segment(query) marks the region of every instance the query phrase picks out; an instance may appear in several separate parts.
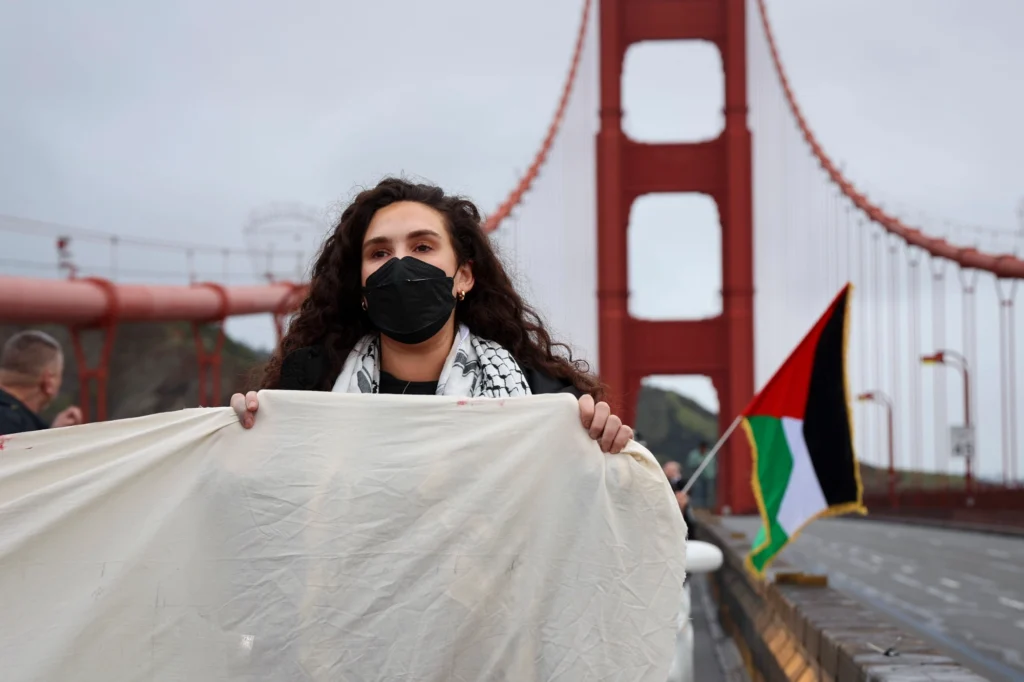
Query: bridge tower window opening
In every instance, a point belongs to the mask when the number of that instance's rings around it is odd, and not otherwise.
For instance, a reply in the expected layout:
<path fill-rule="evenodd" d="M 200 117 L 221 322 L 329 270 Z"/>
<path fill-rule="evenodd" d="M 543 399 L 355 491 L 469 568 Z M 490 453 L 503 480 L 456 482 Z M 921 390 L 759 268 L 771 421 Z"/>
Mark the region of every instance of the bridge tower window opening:
<path fill-rule="evenodd" d="M 647 41 L 631 45 L 625 55 L 622 80 L 623 130 L 631 140 L 644 143 L 693 142 L 715 139 L 724 130 L 724 80 L 721 54 L 713 43 L 706 41 Z M 657 107 L 644 106 L 651 101 L 659 102 Z"/>
<path fill-rule="evenodd" d="M 628 243 L 629 265 L 629 313 L 634 318 L 651 320 L 694 319 L 718 316 L 722 311 L 722 244 L 720 219 L 715 201 L 706 195 L 693 193 L 646 194 L 635 201 L 630 212 Z"/>

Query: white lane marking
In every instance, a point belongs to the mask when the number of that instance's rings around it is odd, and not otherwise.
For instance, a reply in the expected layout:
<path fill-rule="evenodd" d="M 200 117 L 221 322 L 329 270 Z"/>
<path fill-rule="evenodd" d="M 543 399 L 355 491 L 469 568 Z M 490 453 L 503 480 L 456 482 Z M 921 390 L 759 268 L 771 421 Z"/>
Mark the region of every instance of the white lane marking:
<path fill-rule="evenodd" d="M 985 550 L 989 556 L 1000 559 L 1010 559 L 1010 553 L 1002 550 L 990 549 Z"/>
<path fill-rule="evenodd" d="M 979 586 L 988 588 L 995 587 L 996 583 L 989 579 L 982 578 L 969 574 L 965 574 L 961 576 L 966 580 L 975 584 Z"/>
<path fill-rule="evenodd" d="M 896 582 L 909 586 L 919 588 L 923 586 L 918 580 L 911 578 L 907 576 L 902 573 L 893 573 L 891 577 Z"/>
<path fill-rule="evenodd" d="M 1003 605 L 1007 606 L 1011 608 L 1024 611 L 1024 602 L 1012 599 L 1004 596 L 999 596 L 999 602 Z"/>
<path fill-rule="evenodd" d="M 1017 566 L 1013 564 L 1002 562 L 993 562 L 989 564 L 989 566 L 998 570 L 1006 571 L 1011 573 L 1018 574 L 1024 573 L 1024 570 Z"/>
<path fill-rule="evenodd" d="M 980 609 L 977 604 L 960 602 L 962 603 L 957 606 L 942 607 L 936 612 L 948 617 L 967 617 L 981 619 L 988 619 L 998 621 L 1004 621 L 1010 619 L 1006 613 L 991 609 Z"/>
<path fill-rule="evenodd" d="M 908 602 L 890 593 L 879 590 L 841 571 L 833 570 L 830 574 L 830 581 L 834 579 L 837 584 L 845 583 L 855 590 L 882 600 L 901 611 L 917 617 L 927 626 L 944 630 L 944 620 L 936 613 Z"/>
<path fill-rule="evenodd" d="M 960 584 L 958 581 L 947 578 L 941 578 L 939 583 L 944 586 L 953 589 L 960 589 Z"/>
<path fill-rule="evenodd" d="M 881 571 L 880 567 L 874 564 L 866 562 L 856 557 L 852 557 L 847 560 L 849 564 L 856 566 L 875 574 L 879 573 Z"/>
<path fill-rule="evenodd" d="M 940 599 L 948 604 L 963 604 L 962 600 L 955 594 L 945 591 L 933 586 L 926 586 L 916 579 L 908 576 L 902 573 L 893 573 L 891 576 L 892 580 L 907 586 L 922 590 L 931 595 Z"/>
<path fill-rule="evenodd" d="M 939 589 L 932 586 L 927 586 L 925 589 L 926 592 L 948 603 L 953 604 L 959 603 L 960 599 L 956 595 Z"/>

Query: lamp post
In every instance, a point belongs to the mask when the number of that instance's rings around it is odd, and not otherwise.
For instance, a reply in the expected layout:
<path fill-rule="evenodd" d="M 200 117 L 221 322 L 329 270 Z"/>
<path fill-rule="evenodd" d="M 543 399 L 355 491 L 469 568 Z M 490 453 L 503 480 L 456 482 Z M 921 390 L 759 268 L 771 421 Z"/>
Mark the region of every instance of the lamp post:
<path fill-rule="evenodd" d="M 972 427 L 971 418 L 970 389 L 970 370 L 966 359 L 962 354 L 949 350 L 940 350 L 930 355 L 921 356 L 921 363 L 926 364 L 935 364 L 952 365 L 962 372 L 964 394 L 963 399 L 964 425 L 969 431 Z M 968 495 L 973 494 L 973 449 L 965 459 L 965 484 Z"/>
<path fill-rule="evenodd" d="M 888 491 L 890 506 L 895 510 L 898 506 L 898 501 L 896 493 L 896 480 L 894 450 L 894 427 L 893 404 L 890 398 L 883 392 L 876 390 L 861 393 L 857 396 L 857 400 L 863 402 L 874 402 L 882 405 L 886 408 L 887 416 L 888 446 Z"/>

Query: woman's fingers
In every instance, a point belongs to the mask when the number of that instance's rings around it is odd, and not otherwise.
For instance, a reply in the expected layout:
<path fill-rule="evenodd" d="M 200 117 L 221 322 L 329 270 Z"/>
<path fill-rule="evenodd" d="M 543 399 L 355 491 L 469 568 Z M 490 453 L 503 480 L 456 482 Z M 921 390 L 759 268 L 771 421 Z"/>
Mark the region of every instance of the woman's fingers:
<path fill-rule="evenodd" d="M 621 452 L 629 441 L 633 438 L 633 431 L 630 426 L 622 425 L 619 428 L 613 440 L 611 447 L 608 451 L 609 453 L 614 454 Z"/>
<path fill-rule="evenodd" d="M 596 404 L 594 411 L 594 415 L 589 428 L 589 434 L 592 439 L 597 440 L 602 437 L 608 420 L 611 414 L 610 406 L 603 401 Z"/>
<path fill-rule="evenodd" d="M 580 414 L 581 422 L 584 428 L 589 430 L 593 421 L 595 404 L 593 397 L 589 395 L 584 395 L 579 400 Z"/>
<path fill-rule="evenodd" d="M 242 426 L 247 429 L 252 427 L 254 423 L 254 415 L 258 407 L 258 399 L 255 392 L 251 391 L 244 396 L 240 393 L 233 394 L 230 401 L 230 405 L 236 414 Z"/>
<path fill-rule="evenodd" d="M 606 420 L 604 429 L 601 435 L 600 443 L 602 451 L 607 452 L 611 452 L 612 445 L 615 441 L 622 424 L 621 419 L 614 415 L 609 415 Z"/>
<path fill-rule="evenodd" d="M 581 423 L 593 440 L 598 441 L 603 452 L 619 453 L 633 436 L 633 432 L 630 427 L 623 425 L 620 418 L 611 414 L 611 409 L 607 402 L 597 402 L 589 395 L 585 395 L 579 399 Z"/>
<path fill-rule="evenodd" d="M 234 393 L 231 398 L 230 405 L 238 417 L 241 419 L 244 415 L 246 411 L 245 402 L 245 397 L 240 393 Z"/>

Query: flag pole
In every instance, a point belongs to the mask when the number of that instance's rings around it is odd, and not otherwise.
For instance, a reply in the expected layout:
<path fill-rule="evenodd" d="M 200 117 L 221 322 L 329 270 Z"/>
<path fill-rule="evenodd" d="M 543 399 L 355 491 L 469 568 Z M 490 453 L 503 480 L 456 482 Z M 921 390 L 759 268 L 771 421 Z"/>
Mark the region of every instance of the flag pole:
<path fill-rule="evenodd" d="M 705 457 L 697 469 L 691 476 L 683 488 L 681 492 L 685 494 L 689 491 L 692 486 L 701 473 L 717 454 L 719 450 L 725 443 L 742 420 L 743 416 L 741 415 L 736 417 L 729 427 L 716 443 Z"/>

